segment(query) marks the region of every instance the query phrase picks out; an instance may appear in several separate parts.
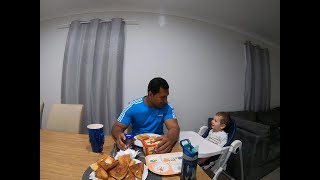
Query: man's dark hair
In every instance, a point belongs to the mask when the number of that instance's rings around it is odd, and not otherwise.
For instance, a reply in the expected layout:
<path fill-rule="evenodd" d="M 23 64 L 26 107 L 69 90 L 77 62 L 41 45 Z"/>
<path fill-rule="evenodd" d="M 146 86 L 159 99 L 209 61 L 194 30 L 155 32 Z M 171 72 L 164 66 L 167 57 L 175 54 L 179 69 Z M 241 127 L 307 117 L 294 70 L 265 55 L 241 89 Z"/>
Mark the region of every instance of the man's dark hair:
<path fill-rule="evenodd" d="M 150 91 L 153 93 L 151 94 L 156 94 L 160 91 L 160 87 L 164 89 L 169 89 L 169 86 L 166 80 L 160 77 L 155 77 L 157 78 L 153 78 L 149 83 L 148 88 L 148 92 Z"/>

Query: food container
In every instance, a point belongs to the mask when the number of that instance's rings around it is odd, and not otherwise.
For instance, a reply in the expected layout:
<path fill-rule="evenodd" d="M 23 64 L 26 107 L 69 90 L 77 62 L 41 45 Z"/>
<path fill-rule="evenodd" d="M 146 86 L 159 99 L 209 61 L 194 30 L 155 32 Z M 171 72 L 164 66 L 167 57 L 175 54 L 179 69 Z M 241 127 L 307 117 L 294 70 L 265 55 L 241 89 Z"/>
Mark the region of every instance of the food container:
<path fill-rule="evenodd" d="M 148 139 L 146 140 L 141 140 L 141 141 L 143 145 L 143 150 L 146 156 L 150 154 L 155 154 L 155 149 L 157 145 L 160 141 L 156 141 L 153 139 Z"/>

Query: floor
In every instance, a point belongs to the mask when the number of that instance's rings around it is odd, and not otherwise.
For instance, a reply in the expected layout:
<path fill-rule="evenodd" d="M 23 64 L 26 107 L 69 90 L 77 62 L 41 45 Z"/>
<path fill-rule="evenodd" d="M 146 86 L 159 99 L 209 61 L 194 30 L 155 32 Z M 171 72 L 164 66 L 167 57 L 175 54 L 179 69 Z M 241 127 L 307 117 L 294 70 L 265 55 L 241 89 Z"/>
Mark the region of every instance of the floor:
<path fill-rule="evenodd" d="M 279 167 L 267 175 L 265 176 L 261 179 L 259 180 L 280 180 L 280 167 Z"/>
<path fill-rule="evenodd" d="M 267 175 L 260 179 L 261 180 L 280 180 L 280 167 L 279 167 Z M 228 180 L 230 179 L 223 174 L 219 174 L 221 175 L 218 178 L 218 180 Z M 214 174 L 209 170 L 205 170 L 205 171 L 211 179 L 212 177 L 213 179 Z"/>

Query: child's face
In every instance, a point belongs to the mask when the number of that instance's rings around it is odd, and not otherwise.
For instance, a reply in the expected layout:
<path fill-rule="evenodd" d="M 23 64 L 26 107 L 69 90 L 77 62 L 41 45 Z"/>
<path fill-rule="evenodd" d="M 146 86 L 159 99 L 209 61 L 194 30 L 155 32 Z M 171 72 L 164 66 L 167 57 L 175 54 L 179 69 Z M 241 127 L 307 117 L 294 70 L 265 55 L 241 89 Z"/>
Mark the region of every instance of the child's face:
<path fill-rule="evenodd" d="M 220 131 L 224 129 L 225 125 L 226 124 L 221 124 L 221 116 L 216 116 L 216 114 L 211 122 L 211 126 L 214 131 Z"/>

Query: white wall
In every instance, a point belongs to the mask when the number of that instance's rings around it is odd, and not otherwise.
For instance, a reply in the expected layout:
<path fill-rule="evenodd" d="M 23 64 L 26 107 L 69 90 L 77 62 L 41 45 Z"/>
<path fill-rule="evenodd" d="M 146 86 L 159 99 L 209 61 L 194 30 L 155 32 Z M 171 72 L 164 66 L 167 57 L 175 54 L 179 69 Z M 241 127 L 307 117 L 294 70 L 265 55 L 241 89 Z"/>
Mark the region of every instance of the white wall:
<path fill-rule="evenodd" d="M 242 110 L 243 106 L 244 73 L 245 64 L 243 43 L 248 40 L 269 48 L 271 61 L 272 92 L 271 107 L 280 106 L 280 48 L 270 46 L 256 40 L 218 26 L 195 20 L 173 16 L 167 16 L 149 13 L 113 12 L 103 12 L 105 13 L 83 14 L 40 22 L 40 95 L 44 100 L 46 104 L 44 112 L 44 117 L 43 127 L 46 127 L 47 112 L 52 103 L 60 103 L 62 68 L 64 52 L 68 29 L 57 29 L 73 20 L 89 20 L 93 18 L 110 19 L 114 17 L 121 17 L 127 20 L 136 20 L 137 25 L 126 25 L 126 34 L 124 65 L 124 98 L 123 107 L 132 99 L 146 95 L 148 82 L 154 77 L 161 76 L 168 81 L 170 88 L 169 102 L 174 105 L 181 129 L 197 131 L 199 127 L 206 124 L 207 118 L 218 111 Z"/>

